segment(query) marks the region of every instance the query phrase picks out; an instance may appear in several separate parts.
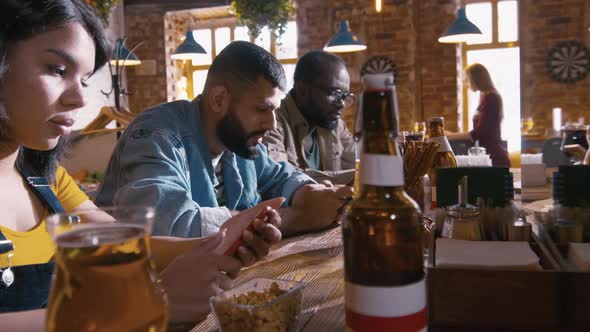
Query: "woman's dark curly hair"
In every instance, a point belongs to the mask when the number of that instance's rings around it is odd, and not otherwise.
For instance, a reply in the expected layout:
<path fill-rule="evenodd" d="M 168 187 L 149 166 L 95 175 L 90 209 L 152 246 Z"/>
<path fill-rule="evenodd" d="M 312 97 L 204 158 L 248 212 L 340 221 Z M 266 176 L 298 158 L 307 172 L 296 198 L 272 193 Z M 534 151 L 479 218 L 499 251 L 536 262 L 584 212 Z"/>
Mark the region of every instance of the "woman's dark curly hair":
<path fill-rule="evenodd" d="M 95 11 L 81 0 L 0 0 L 0 81 L 11 65 L 7 62 L 7 51 L 16 43 L 54 29 L 60 28 L 69 23 L 76 22 L 82 25 L 92 38 L 95 45 L 95 59 L 94 72 L 100 69 L 108 60 L 111 54 L 110 41 L 102 21 L 97 15 Z M 46 177 L 53 181 L 55 180 L 55 170 L 64 148 L 64 140 L 63 136 L 54 150 L 40 151 L 21 146 L 16 164 L 17 168 L 22 172 Z M 8 140 L 10 121 L 8 113 L 0 99 L 0 142 Z"/>

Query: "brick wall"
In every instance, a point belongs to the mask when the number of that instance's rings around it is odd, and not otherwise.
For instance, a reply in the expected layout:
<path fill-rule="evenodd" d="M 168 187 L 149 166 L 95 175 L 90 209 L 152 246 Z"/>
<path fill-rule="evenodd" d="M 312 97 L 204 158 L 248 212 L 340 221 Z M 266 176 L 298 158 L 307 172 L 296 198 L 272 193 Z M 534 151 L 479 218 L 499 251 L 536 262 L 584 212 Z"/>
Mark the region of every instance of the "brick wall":
<path fill-rule="evenodd" d="M 143 63 L 137 67 L 129 67 L 127 74 L 127 85 L 132 93 L 128 98 L 130 108 L 134 110 L 144 110 L 148 107 L 162 103 L 167 101 L 166 66 L 166 59 L 164 29 L 164 12 L 157 8 L 153 8 L 149 6 L 129 6 L 125 8 L 126 35 L 127 39 L 126 45 L 130 47 L 142 41 L 142 44 L 134 52 Z"/>
<path fill-rule="evenodd" d="M 418 104 L 419 108 L 423 113 L 426 120 L 434 116 L 444 116 L 446 129 L 457 131 L 461 122 L 459 117 L 461 104 L 459 98 L 462 87 L 462 81 L 457 75 L 457 68 L 462 66 L 460 49 L 456 45 L 439 43 L 438 39 L 441 34 L 455 18 L 458 6 L 456 0 L 446 0 L 430 1 L 420 0 L 417 25 L 419 26 L 417 40 L 417 56 L 419 60 L 416 67 L 416 74 L 421 81 L 421 96 L 415 96 L 421 101 L 422 105 Z"/>
<path fill-rule="evenodd" d="M 181 12 L 167 13 L 164 18 L 165 44 L 166 73 L 167 93 L 167 101 L 170 101 L 179 99 L 182 93 L 181 89 L 187 90 L 184 83 L 183 85 L 180 80 L 184 73 L 183 72 L 185 61 L 173 60 L 170 57 L 178 46 L 182 42 L 187 30 L 190 19 L 189 11 L 183 11 Z"/>
<path fill-rule="evenodd" d="M 445 116 L 448 130 L 457 130 L 460 124 L 461 82 L 456 73 L 461 69 L 460 53 L 454 44 L 438 44 L 437 39 L 454 18 L 460 0 L 385 0 L 382 14 L 376 14 L 373 8 L 373 1 L 361 0 L 296 0 L 299 33 L 298 46 L 301 54 L 314 49 L 321 49 L 334 32 L 341 18 L 349 20 L 351 29 L 369 46 L 367 51 L 341 55 L 351 72 L 352 90 L 360 93 L 360 68 L 369 57 L 375 55 L 385 55 L 391 57 L 397 65 L 398 75 L 398 94 L 402 129 L 410 129 L 414 121 L 421 121 L 437 115 Z M 551 127 L 551 107 L 562 107 L 565 119 L 575 120 L 581 116 L 586 116 L 587 123 L 590 119 L 585 113 L 590 109 L 590 78 L 574 84 L 563 84 L 551 80 L 545 71 L 545 56 L 549 48 L 557 42 L 568 39 L 578 39 L 590 47 L 590 0 L 563 0 L 556 6 L 554 0 L 520 0 L 520 42 L 522 61 L 522 94 L 523 116 L 534 116 L 536 127 Z M 178 20 L 165 19 L 164 10 L 147 6 L 126 6 L 126 19 L 127 45 L 133 45 L 141 40 L 145 43 L 135 51 L 140 59 L 151 61 L 156 70 L 149 70 L 130 68 L 128 74 L 128 87 L 136 93 L 129 98 L 129 105 L 135 109 L 142 109 L 171 99 L 174 87 L 166 85 L 166 75 L 173 77 L 178 75 L 168 57 L 170 51 L 178 41 L 174 39 L 182 25 Z M 344 113 L 347 120 L 352 119 L 353 109 Z"/>
<path fill-rule="evenodd" d="M 563 121 L 571 120 L 575 121 L 580 117 L 586 117 L 586 123 L 590 123 L 590 76 L 573 84 L 565 84 L 552 80 L 547 73 L 545 66 L 546 53 L 557 42 L 573 39 L 581 42 L 590 47 L 590 1 L 586 0 L 564 0 L 557 2 L 553 0 L 521 0 L 520 5 L 520 16 L 522 24 L 520 30 L 521 61 L 523 77 L 522 101 L 524 117 L 533 117 L 536 128 L 552 128 L 552 107 L 561 107 L 563 111 Z"/>
<path fill-rule="evenodd" d="M 321 49 L 335 31 L 335 27 L 341 19 L 347 19 L 351 28 L 368 46 L 367 51 L 341 55 L 347 64 L 351 77 L 353 92 L 360 93 L 360 69 L 370 56 L 381 55 L 390 57 L 397 66 L 397 88 L 400 111 L 401 129 L 410 129 L 415 121 L 423 121 L 434 115 L 447 117 L 448 129 L 456 130 L 458 106 L 457 100 L 458 82 L 456 78 L 457 54 L 457 46 L 437 43 L 437 38 L 454 17 L 457 6 L 454 0 L 425 1 L 421 0 L 398 1 L 396 5 L 386 0 L 383 11 L 379 14 L 374 11 L 372 1 L 358 0 L 297 0 L 297 20 L 299 32 L 298 46 L 301 54 L 314 49 Z M 349 125 L 352 120 L 353 109 L 343 114 Z"/>

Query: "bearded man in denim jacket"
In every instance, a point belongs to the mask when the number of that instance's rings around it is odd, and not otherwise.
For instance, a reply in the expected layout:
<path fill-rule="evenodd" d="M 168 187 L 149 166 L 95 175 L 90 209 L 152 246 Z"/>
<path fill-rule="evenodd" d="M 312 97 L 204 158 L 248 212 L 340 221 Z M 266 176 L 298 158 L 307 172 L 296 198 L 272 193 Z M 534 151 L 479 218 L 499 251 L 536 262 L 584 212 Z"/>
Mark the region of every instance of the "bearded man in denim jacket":
<path fill-rule="evenodd" d="M 201 237 L 217 232 L 220 225 L 238 211 L 249 208 L 266 199 L 282 196 L 288 199 L 278 213 L 281 217 L 280 230 L 285 235 L 322 229 L 333 223 L 337 218 L 337 210 L 343 203 L 342 199 L 351 196 L 350 187 L 335 188 L 318 184 L 285 162 L 276 162 L 269 158 L 265 147 L 261 142 L 264 135 L 275 126 L 275 112 L 286 89 L 285 75 L 281 64 L 267 51 L 251 43 L 238 41 L 230 44 L 216 56 L 209 70 L 203 93 L 192 101 L 176 101 L 156 106 L 141 113 L 128 127 L 118 141 L 96 200 L 98 205 L 130 205 L 145 204 L 155 206 L 158 214 L 153 234 L 183 237 Z"/>

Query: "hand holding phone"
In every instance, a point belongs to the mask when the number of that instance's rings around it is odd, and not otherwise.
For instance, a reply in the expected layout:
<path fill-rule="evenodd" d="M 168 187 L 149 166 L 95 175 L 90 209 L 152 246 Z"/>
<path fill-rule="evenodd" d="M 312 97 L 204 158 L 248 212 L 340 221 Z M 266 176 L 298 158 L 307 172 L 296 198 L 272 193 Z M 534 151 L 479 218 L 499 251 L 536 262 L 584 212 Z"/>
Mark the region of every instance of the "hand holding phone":
<path fill-rule="evenodd" d="M 225 231 L 226 233 L 222 243 L 213 252 L 220 255 L 232 256 L 242 243 L 241 237 L 245 230 L 254 231 L 252 224 L 256 218 L 266 221 L 267 206 L 276 210 L 282 205 L 285 200 L 283 197 L 273 199 L 264 201 L 249 209 L 242 211 L 228 220 L 220 227 L 220 231 Z"/>

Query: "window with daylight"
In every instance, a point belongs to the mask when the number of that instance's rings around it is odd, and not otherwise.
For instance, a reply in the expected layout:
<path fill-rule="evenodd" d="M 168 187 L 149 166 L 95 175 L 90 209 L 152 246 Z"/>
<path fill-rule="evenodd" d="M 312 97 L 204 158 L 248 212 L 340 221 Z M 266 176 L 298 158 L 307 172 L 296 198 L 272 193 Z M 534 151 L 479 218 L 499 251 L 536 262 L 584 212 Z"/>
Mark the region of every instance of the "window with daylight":
<path fill-rule="evenodd" d="M 287 89 L 291 88 L 293 84 L 293 76 L 298 54 L 297 49 L 297 27 L 295 21 L 290 21 L 287 26 L 287 31 L 277 40 L 268 28 L 264 28 L 259 36 L 253 41 L 248 34 L 248 29 L 242 26 L 230 25 L 218 26 L 210 28 L 204 28 L 193 30 L 193 35 L 195 39 L 208 53 L 186 65 L 189 67 L 184 69 L 188 71 L 187 84 L 187 96 L 190 100 L 201 93 L 203 89 L 208 70 L 215 56 L 226 46 L 232 41 L 239 40 L 243 40 L 252 42 L 264 48 L 276 56 L 283 66 L 286 74 L 287 82 Z"/>
<path fill-rule="evenodd" d="M 516 0 L 495 0 L 489 1 L 465 0 L 466 13 L 469 20 L 479 27 L 483 35 L 465 44 L 462 48 L 464 63 L 464 67 L 473 63 L 481 63 L 487 68 L 497 89 L 503 100 L 504 119 L 502 125 L 502 138 L 508 142 L 508 151 L 519 151 L 521 142 L 520 133 L 520 50 L 518 40 L 518 4 Z M 463 99 L 463 128 L 472 129 L 472 118 L 479 103 L 479 93 L 468 90 L 467 86 L 464 86 Z"/>

